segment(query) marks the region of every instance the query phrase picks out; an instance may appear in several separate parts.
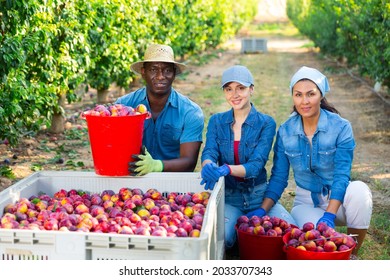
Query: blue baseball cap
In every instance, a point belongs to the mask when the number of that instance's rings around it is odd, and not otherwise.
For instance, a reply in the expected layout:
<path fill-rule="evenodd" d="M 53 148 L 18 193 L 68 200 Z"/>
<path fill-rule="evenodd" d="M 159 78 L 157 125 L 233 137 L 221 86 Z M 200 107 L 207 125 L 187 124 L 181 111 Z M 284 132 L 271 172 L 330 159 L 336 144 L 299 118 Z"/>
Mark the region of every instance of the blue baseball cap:
<path fill-rule="evenodd" d="M 221 86 L 222 88 L 228 83 L 232 82 L 236 82 L 241 84 L 247 87 L 254 85 L 253 78 L 253 77 L 250 71 L 244 66 L 238 65 L 236 65 L 229 68 L 224 71 L 222 77 Z"/>
<path fill-rule="evenodd" d="M 327 94 L 326 93 L 330 91 L 330 88 L 327 77 L 321 73 L 321 72 L 316 69 L 304 66 L 303 66 L 295 73 L 291 79 L 290 85 L 290 89 L 291 95 L 293 92 L 293 88 L 295 84 L 299 81 L 303 79 L 308 79 L 315 83 L 320 90 L 323 97 Z"/>

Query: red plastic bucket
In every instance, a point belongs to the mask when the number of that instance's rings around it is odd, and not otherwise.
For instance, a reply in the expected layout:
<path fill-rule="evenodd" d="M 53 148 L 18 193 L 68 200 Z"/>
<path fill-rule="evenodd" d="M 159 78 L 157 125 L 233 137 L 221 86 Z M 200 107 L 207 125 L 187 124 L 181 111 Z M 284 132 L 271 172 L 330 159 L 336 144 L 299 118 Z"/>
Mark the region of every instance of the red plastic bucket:
<path fill-rule="evenodd" d="M 240 259 L 245 260 L 286 260 L 286 254 L 283 250 L 284 244 L 283 240 L 281 235 L 276 237 L 270 236 L 256 235 L 237 229 L 236 225 L 237 237 L 238 235 L 239 253 Z"/>
<path fill-rule="evenodd" d="M 283 250 L 284 250 L 286 254 L 287 260 L 349 260 L 351 255 L 352 251 L 356 245 L 356 244 L 351 248 L 350 249 L 345 251 L 325 252 L 318 252 L 306 251 L 298 249 L 292 246 L 286 246 L 290 236 L 290 231 L 283 236 L 283 244 L 284 242 Z"/>
<path fill-rule="evenodd" d="M 144 122 L 148 115 L 149 114 L 138 114 L 140 115 L 124 116 L 96 116 L 86 115 L 89 137 L 94 165 L 95 172 L 99 175 L 110 176 L 129 176 L 128 166 L 129 162 L 133 161 L 131 155 L 140 153 L 142 145 Z"/>

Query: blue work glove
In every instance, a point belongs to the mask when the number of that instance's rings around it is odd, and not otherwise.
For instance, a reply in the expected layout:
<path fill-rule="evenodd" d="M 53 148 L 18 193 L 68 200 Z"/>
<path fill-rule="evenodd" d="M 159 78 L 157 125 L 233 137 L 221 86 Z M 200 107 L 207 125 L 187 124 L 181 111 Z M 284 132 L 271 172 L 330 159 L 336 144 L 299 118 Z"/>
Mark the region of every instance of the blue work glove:
<path fill-rule="evenodd" d="M 223 166 L 219 167 L 214 163 L 208 163 L 203 167 L 201 172 L 202 180 L 200 183 L 201 185 L 205 184 L 205 190 L 213 190 L 215 184 L 219 179 L 220 178 L 218 177 L 225 176 L 231 173 L 231 171 L 228 165 L 224 164 Z"/>
<path fill-rule="evenodd" d="M 318 226 L 319 223 L 323 222 L 327 224 L 330 227 L 334 228 L 335 226 L 334 219 L 335 221 L 336 215 L 334 214 L 329 212 L 325 212 L 321 218 L 318 221 L 316 226 Z"/>
<path fill-rule="evenodd" d="M 200 185 L 206 184 L 205 185 L 204 189 L 207 190 L 213 190 L 214 187 L 220 176 L 219 177 L 218 166 L 214 163 L 212 162 L 205 165 L 204 165 L 201 171 L 202 180 L 200 183 Z"/>
<path fill-rule="evenodd" d="M 202 182 L 201 180 L 200 185 L 206 184 L 205 185 L 204 189 L 207 190 L 213 190 L 215 185 L 217 181 L 209 180 L 202 179 Z"/>
<path fill-rule="evenodd" d="M 260 208 L 258 209 L 257 209 L 247 213 L 246 215 L 249 219 L 250 218 L 254 216 L 263 217 L 265 214 L 266 216 L 266 212 L 265 209 L 261 208 Z"/>
<path fill-rule="evenodd" d="M 139 176 L 144 175 L 151 172 L 162 172 L 163 170 L 163 164 L 161 160 L 154 160 L 147 150 L 145 146 L 142 146 L 141 154 L 131 156 L 136 160 L 134 161 L 129 163 L 129 171 L 131 175 Z"/>
<path fill-rule="evenodd" d="M 226 164 L 222 165 L 222 166 L 217 169 L 219 170 L 217 170 L 221 178 L 222 175 L 223 176 L 229 175 L 231 172 L 231 171 L 230 167 Z"/>
<path fill-rule="evenodd" d="M 201 171 L 201 176 L 203 180 L 210 181 L 218 181 L 220 175 L 218 171 L 218 167 L 215 163 L 211 162 L 212 163 L 206 163 L 208 164 L 204 165 Z"/>

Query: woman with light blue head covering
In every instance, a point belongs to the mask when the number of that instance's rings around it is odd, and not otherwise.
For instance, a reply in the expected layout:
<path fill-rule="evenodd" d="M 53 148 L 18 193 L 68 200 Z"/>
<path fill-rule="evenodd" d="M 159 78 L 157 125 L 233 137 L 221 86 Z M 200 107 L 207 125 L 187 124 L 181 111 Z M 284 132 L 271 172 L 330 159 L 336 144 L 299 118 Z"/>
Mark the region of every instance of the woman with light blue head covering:
<path fill-rule="evenodd" d="M 330 89 L 327 77 L 316 69 L 303 66 L 292 76 L 290 84 L 290 92 L 294 105 L 293 112 L 290 116 L 278 129 L 274 146 L 274 152 L 273 165 L 267 191 L 261 207 L 267 210 L 279 200 L 288 183 L 290 166 L 293 172 L 296 188 L 296 193 L 291 213 L 299 228 L 309 221 L 316 225 L 323 223 L 327 226 L 333 228 L 337 225 L 346 225 L 348 234 L 357 234 L 357 244 L 353 251 L 353 256 L 356 256 L 366 234 L 370 223 L 372 211 L 372 198 L 370 188 L 362 181 L 351 181 L 351 171 L 355 142 L 352 128 L 349 121 L 341 117 L 336 109 L 328 103 L 325 96 L 329 93 Z"/>
<path fill-rule="evenodd" d="M 339 114 L 336 108 L 327 102 L 325 96 L 330 90 L 329 82 L 326 76 L 316 69 L 305 66 L 303 66 L 295 73 L 291 79 L 290 84 L 290 92 L 293 96 L 293 89 L 296 84 L 301 81 L 306 80 L 310 81 L 316 85 L 322 98 L 320 100 L 320 107 L 328 111 Z M 295 105 L 293 108 L 293 112 L 297 112 Z"/>
<path fill-rule="evenodd" d="M 327 93 L 331 90 L 330 89 L 327 77 L 321 73 L 321 72 L 316 69 L 304 66 L 303 66 L 294 74 L 291 80 L 290 85 L 290 90 L 292 94 L 293 92 L 293 88 L 296 83 L 301 80 L 305 79 L 310 80 L 315 83 L 321 92 L 322 96 L 325 97 L 326 93 Z"/>

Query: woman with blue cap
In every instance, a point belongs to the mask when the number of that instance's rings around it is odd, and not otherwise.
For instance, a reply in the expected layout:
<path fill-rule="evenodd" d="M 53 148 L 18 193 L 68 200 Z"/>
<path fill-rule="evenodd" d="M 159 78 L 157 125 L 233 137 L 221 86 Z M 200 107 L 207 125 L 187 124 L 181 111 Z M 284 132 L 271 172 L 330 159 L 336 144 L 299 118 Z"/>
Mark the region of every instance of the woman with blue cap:
<path fill-rule="evenodd" d="M 336 109 L 328 103 L 325 96 L 330 89 L 327 77 L 316 69 L 304 66 L 297 71 L 293 76 L 290 83 L 290 91 L 294 105 L 293 112 L 287 120 L 279 126 L 274 147 L 274 158 L 269 183 L 261 209 L 267 210 L 278 201 L 288 184 L 289 170 L 292 169 L 296 185 L 296 195 L 291 213 L 298 226 L 302 227 L 304 223 L 311 222 L 317 225 L 322 222 L 333 228 L 337 225 L 347 225 L 347 234 L 357 234 L 357 244 L 351 256 L 355 257 L 366 235 L 370 222 L 372 211 L 372 198 L 370 189 L 366 184 L 360 181 L 351 181 L 351 171 L 355 142 L 352 128 L 349 121 L 341 117 Z"/>
<path fill-rule="evenodd" d="M 240 65 L 229 67 L 223 72 L 221 85 L 227 102 L 232 106 L 230 110 L 212 115 L 209 120 L 206 137 L 206 141 L 201 158 L 203 167 L 201 172 L 202 180 L 201 185 L 205 184 L 205 190 L 212 190 L 221 176 L 225 176 L 225 246 L 228 250 L 235 245 L 236 241 L 235 225 L 239 217 L 258 208 L 262 201 L 267 185 L 267 173 L 265 168 L 272 145 L 276 130 L 276 124 L 273 118 L 256 110 L 250 100 L 254 90 L 253 76 L 247 68 Z M 269 212 L 270 216 L 275 216 L 283 219 L 290 223 L 295 223 L 288 211 L 281 204 L 276 204 Z M 266 213 L 259 213 L 263 217 Z"/>

